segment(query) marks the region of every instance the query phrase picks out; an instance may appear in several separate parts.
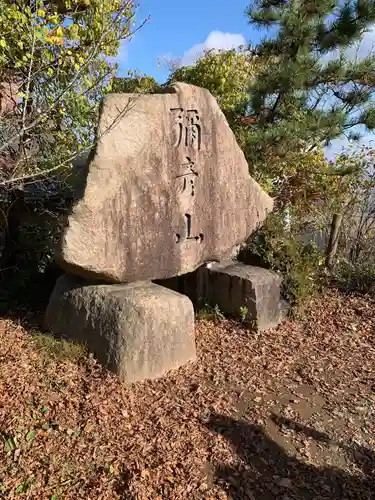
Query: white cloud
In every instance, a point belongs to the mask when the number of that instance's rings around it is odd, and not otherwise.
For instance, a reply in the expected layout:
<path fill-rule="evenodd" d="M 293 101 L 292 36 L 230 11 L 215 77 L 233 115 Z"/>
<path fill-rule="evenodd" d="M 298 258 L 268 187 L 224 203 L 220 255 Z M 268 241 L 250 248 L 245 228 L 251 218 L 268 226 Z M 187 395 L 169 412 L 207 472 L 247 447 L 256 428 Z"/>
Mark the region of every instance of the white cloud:
<path fill-rule="evenodd" d="M 205 50 L 209 50 L 213 49 L 220 50 L 229 50 L 238 48 L 247 44 L 245 38 L 242 34 L 226 33 L 219 31 L 212 31 L 204 42 L 195 45 L 185 52 L 181 60 L 181 65 L 191 65 L 203 54 Z"/>
<path fill-rule="evenodd" d="M 325 155 L 328 160 L 334 160 L 336 156 L 346 150 L 353 149 L 360 149 L 364 147 L 375 147 L 375 135 L 371 132 L 363 135 L 360 140 L 356 141 L 350 141 L 345 137 L 341 137 L 336 139 L 332 141 L 330 146 L 325 149 Z"/>
<path fill-rule="evenodd" d="M 362 39 L 354 44 L 349 48 L 345 50 L 345 54 L 349 59 L 354 60 L 359 60 L 363 59 L 371 54 L 375 54 L 375 24 L 370 30 L 365 33 Z M 323 61 L 327 62 L 335 59 L 339 57 L 340 51 L 337 49 L 331 52 L 330 52 L 323 57 Z"/>
<path fill-rule="evenodd" d="M 362 40 L 355 46 L 348 50 L 348 55 L 354 58 L 358 57 L 359 58 L 363 58 L 367 57 L 371 53 L 375 53 L 375 26 L 373 26 L 371 30 L 365 33 Z"/>

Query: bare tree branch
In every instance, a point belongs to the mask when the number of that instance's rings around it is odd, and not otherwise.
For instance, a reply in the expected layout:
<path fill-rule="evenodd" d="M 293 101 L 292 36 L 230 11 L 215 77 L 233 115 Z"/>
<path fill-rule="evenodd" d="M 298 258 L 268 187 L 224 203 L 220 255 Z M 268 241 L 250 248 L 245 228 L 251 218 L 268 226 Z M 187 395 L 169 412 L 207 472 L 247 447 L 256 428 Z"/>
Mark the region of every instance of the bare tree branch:
<path fill-rule="evenodd" d="M 82 74 L 83 70 L 87 68 L 97 54 L 105 38 L 112 30 L 112 26 L 103 31 L 97 42 L 93 47 L 85 62 L 80 67 L 76 74 L 58 95 L 52 104 L 28 125 L 23 127 L 21 130 L 11 136 L 4 144 L 0 145 L 0 153 L 5 150 L 17 140 L 21 138 L 25 133 L 31 130 L 44 121 L 56 107 L 68 91 L 72 89 L 74 85 Z M 121 7 L 112 23 L 115 23 L 119 20 L 123 13 L 133 1 L 129 0 Z M 130 32 L 129 37 L 135 33 L 149 21 L 147 17 L 131 34 Z M 131 19 L 134 16 L 130 16 Z"/>
<path fill-rule="evenodd" d="M 133 102 L 134 98 L 128 100 L 128 104 L 121 110 L 119 112 L 112 122 L 97 138 L 94 143 L 80 151 L 77 151 L 73 154 L 67 159 L 61 162 L 57 165 L 48 169 L 37 172 L 33 174 L 28 174 L 0 182 L 0 187 L 18 184 L 19 183 L 23 183 L 26 181 L 36 180 L 40 177 L 45 177 L 49 174 L 57 171 L 70 163 L 79 156 L 86 152 L 90 150 L 107 134 L 117 126 L 120 121 L 130 109 L 134 106 Z"/>

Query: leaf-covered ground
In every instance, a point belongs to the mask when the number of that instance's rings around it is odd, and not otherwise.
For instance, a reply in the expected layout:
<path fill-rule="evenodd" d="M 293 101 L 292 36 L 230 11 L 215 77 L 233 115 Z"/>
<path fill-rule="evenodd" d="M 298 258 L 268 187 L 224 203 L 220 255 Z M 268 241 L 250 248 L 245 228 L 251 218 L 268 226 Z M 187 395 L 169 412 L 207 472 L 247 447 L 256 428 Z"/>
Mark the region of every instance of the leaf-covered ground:
<path fill-rule="evenodd" d="M 3 320 L 0 325 L 0 498 L 75 499 L 216 499 L 233 498 L 257 500 L 268 499 L 375 499 L 375 302 L 365 298 L 344 296 L 331 291 L 311 302 L 304 318 L 298 322 L 288 321 L 277 329 L 258 335 L 251 334 L 235 322 L 200 320 L 197 325 L 198 361 L 161 380 L 125 387 L 76 347 L 37 335 L 13 321 Z"/>

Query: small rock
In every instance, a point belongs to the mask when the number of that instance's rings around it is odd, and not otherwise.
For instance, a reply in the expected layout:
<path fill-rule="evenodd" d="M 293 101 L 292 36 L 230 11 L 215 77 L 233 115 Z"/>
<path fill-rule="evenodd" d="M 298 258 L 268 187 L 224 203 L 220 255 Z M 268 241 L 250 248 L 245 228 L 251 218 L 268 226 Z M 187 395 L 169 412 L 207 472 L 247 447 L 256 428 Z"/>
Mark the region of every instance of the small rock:
<path fill-rule="evenodd" d="M 291 487 L 292 489 L 292 481 L 288 478 L 283 478 L 279 481 L 278 486 L 290 489 Z"/>
<path fill-rule="evenodd" d="M 207 484 L 203 482 L 203 484 L 202 482 L 199 488 L 200 491 L 206 491 L 208 489 L 208 485 Z"/>
<path fill-rule="evenodd" d="M 333 452 L 337 452 L 339 449 L 339 448 L 338 444 L 334 443 L 332 443 L 331 445 L 330 443 L 330 448 Z"/>
<path fill-rule="evenodd" d="M 368 412 L 368 408 L 365 406 L 357 406 L 356 408 L 355 406 L 355 411 L 356 409 L 357 413 L 362 413 L 360 414 L 366 413 Z"/>
<path fill-rule="evenodd" d="M 364 462 L 362 461 L 366 460 L 366 456 L 357 450 L 354 450 L 353 455 L 355 460 L 359 462 Z"/>

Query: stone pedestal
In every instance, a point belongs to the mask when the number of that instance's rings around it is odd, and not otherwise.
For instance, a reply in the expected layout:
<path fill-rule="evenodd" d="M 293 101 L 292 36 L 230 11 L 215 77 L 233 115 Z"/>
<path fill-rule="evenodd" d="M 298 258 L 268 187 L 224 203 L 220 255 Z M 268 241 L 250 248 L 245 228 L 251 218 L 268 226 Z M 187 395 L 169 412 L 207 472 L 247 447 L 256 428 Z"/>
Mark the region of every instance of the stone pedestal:
<path fill-rule="evenodd" d="M 277 326 L 285 317 L 288 313 L 288 304 L 281 299 L 281 286 L 282 278 L 275 272 L 255 266 L 247 265 L 232 259 L 221 263 L 212 263 L 207 266 L 203 266 L 195 272 L 167 280 L 159 280 L 158 284 L 186 295 L 192 300 L 197 310 L 207 304 L 213 307 L 217 304 L 223 313 L 244 319 L 258 330 L 265 330 Z"/>
<path fill-rule="evenodd" d="M 204 290 L 205 299 L 212 305 L 217 305 L 223 313 L 243 318 L 246 322 L 251 323 L 256 329 L 260 331 L 269 329 L 278 325 L 282 320 L 281 295 L 280 297 L 282 279 L 277 273 L 263 268 L 247 265 L 233 260 L 221 263 L 214 263 L 204 271 L 206 275 Z"/>
<path fill-rule="evenodd" d="M 193 306 L 189 298 L 178 293 L 150 282 L 136 282 L 129 284 L 99 285 L 95 284 L 87 284 L 80 279 L 69 275 L 63 275 L 58 279 L 47 309 L 45 317 L 46 327 L 54 334 L 85 344 L 100 362 L 119 375 L 121 381 L 128 383 L 161 377 L 169 371 L 196 359 L 194 328 L 194 313 Z"/>

